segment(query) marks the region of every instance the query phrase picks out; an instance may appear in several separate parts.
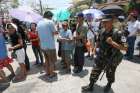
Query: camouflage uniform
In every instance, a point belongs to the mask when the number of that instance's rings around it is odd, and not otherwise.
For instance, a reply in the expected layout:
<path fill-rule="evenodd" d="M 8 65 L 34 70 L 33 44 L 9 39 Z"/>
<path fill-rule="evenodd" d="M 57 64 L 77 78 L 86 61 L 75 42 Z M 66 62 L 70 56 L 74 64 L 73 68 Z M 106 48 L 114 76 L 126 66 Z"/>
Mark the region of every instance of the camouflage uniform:
<path fill-rule="evenodd" d="M 98 80 L 99 76 L 103 70 L 105 70 L 107 79 L 108 81 L 108 83 L 105 89 L 105 91 L 106 91 L 110 90 L 111 86 L 111 85 L 115 80 L 115 72 L 118 65 L 122 60 L 123 56 L 119 49 L 114 48 L 106 42 L 106 41 L 108 37 L 112 37 L 113 41 L 114 41 L 120 44 L 122 43 L 121 40 L 122 33 L 121 33 L 118 31 L 114 32 L 113 30 L 112 32 L 102 31 L 99 35 L 99 51 L 97 53 L 97 57 L 95 59 L 95 64 L 96 64 L 93 69 L 90 75 L 90 83 L 89 85 L 82 88 L 84 92 L 85 91 L 92 91 L 93 87 L 97 80 Z"/>

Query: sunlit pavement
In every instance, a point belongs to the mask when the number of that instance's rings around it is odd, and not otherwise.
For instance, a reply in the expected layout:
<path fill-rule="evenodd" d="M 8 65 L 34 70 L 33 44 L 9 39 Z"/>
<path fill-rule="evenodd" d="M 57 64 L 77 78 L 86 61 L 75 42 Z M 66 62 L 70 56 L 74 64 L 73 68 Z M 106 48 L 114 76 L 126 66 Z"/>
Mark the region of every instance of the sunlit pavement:
<path fill-rule="evenodd" d="M 88 83 L 89 79 L 89 75 L 91 71 L 93 63 L 94 62 L 87 59 L 86 58 L 86 63 L 84 69 L 84 71 L 77 75 L 73 74 L 64 74 L 61 68 L 60 61 L 59 59 L 56 66 L 56 71 L 58 74 L 57 78 L 55 78 L 52 80 L 47 80 L 44 75 L 45 74 L 42 67 L 37 66 L 33 65 L 35 60 L 34 56 L 32 52 L 31 45 L 30 47 L 29 45 L 27 50 L 30 61 L 32 65 L 31 67 L 31 71 L 28 72 L 28 75 L 26 80 L 18 83 L 11 83 L 9 84 L 11 85 L 4 89 L 0 87 L 0 88 L 3 92 L 1 93 L 81 93 L 81 86 L 89 84 Z M 116 76 L 116 81 L 113 85 L 111 90 L 110 93 L 139 93 L 140 89 L 140 62 L 139 57 L 135 57 L 135 59 L 131 61 L 123 60 L 123 61 L 117 69 Z M 95 86 L 94 92 L 90 92 L 93 93 L 103 93 L 103 88 L 106 84 L 107 82 L 105 74 L 103 78 L 104 79 L 98 81 Z M 12 65 L 15 71 L 17 70 L 18 66 L 17 62 L 15 61 Z M 9 71 L 5 69 L 6 75 L 9 75 Z M 139 53 L 137 52 L 139 51 L 135 51 L 135 54 Z"/>

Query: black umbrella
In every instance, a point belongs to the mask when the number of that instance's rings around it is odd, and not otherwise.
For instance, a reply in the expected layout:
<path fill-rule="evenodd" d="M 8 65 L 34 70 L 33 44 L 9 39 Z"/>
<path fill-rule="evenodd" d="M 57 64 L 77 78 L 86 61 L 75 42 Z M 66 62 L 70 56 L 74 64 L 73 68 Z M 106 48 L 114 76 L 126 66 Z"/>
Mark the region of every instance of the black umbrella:
<path fill-rule="evenodd" d="M 110 5 L 101 9 L 104 14 L 108 14 L 117 15 L 117 16 L 121 15 L 125 13 L 123 9 L 124 8 L 119 7 L 121 6 L 114 5 Z"/>

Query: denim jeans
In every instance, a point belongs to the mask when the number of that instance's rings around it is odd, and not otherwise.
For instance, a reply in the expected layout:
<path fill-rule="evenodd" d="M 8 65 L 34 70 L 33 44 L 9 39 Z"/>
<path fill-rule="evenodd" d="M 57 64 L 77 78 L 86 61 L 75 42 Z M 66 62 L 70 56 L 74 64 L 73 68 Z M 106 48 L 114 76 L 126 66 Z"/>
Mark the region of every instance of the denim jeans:
<path fill-rule="evenodd" d="M 133 58 L 134 50 L 135 43 L 136 37 L 137 36 L 130 36 L 132 37 L 128 37 L 127 40 L 128 46 L 128 50 L 126 56 L 129 58 Z"/>
<path fill-rule="evenodd" d="M 43 64 L 43 57 L 40 47 L 34 46 L 32 46 L 33 51 L 36 59 L 36 64 L 40 63 L 39 62 L 39 56 L 40 58 L 41 64 Z"/>

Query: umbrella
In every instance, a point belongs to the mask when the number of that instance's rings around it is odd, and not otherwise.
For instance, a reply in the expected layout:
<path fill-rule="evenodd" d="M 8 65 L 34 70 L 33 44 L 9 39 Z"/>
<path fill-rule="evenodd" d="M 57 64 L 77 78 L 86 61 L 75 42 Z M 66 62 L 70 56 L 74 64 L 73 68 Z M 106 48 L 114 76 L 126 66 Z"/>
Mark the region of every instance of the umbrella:
<path fill-rule="evenodd" d="M 54 14 L 54 20 L 59 21 L 63 21 L 69 19 L 70 15 L 70 12 L 66 9 L 60 9 L 52 11 Z"/>
<path fill-rule="evenodd" d="M 119 15 L 117 16 L 124 14 L 125 13 L 123 9 L 124 8 L 119 7 L 121 6 L 114 5 L 110 5 L 101 9 L 104 14 L 108 14 Z"/>
<path fill-rule="evenodd" d="M 42 16 L 33 11 L 34 10 L 29 7 L 22 6 L 14 9 L 9 10 L 9 14 L 13 17 L 20 20 L 20 21 L 31 22 L 35 22 L 35 23 L 39 21 L 43 18 Z"/>
<path fill-rule="evenodd" d="M 96 9 L 87 9 L 83 11 L 83 12 L 85 16 L 91 14 L 93 18 L 98 19 L 99 18 L 103 18 L 101 17 L 105 14 L 101 11 Z"/>

